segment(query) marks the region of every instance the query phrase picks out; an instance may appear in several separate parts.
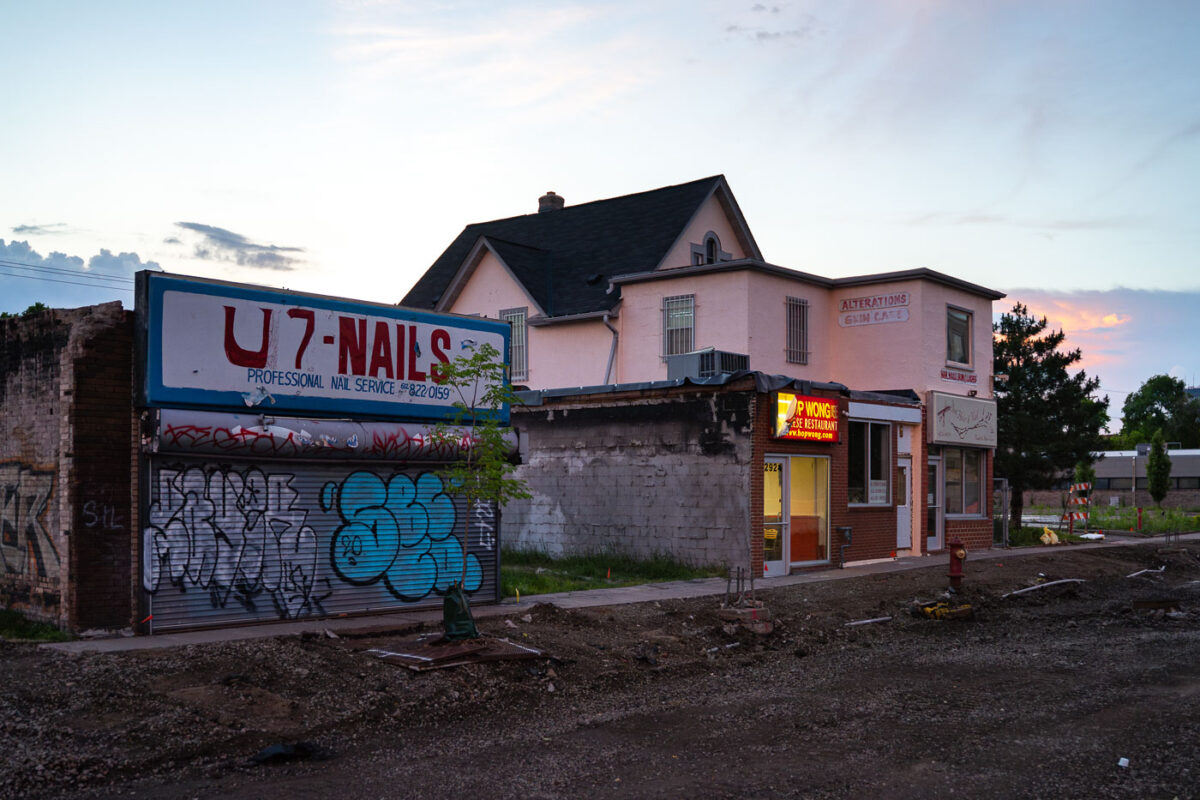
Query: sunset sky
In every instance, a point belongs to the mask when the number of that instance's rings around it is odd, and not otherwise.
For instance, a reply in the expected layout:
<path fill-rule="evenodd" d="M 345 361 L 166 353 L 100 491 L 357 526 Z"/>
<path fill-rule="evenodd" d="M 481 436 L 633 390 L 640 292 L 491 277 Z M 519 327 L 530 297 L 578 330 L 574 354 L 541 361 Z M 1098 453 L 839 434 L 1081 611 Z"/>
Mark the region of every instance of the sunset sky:
<path fill-rule="evenodd" d="M 8 122 L 0 132 L 0 311 L 20 311 L 34 301 L 65 307 L 117 298 L 132 306 L 131 273 L 144 267 L 373 300 L 396 302 L 466 223 L 536 211 L 536 197 L 552 189 L 572 204 L 725 173 L 768 261 L 831 277 L 927 266 L 1010 294 L 997 313 L 1020 300 L 1064 329 L 1119 410 L 1124 395 L 1158 372 L 1200 383 L 1195 315 L 1200 302 L 1200 2 L 1057 0 L 848 0 L 844 2 L 390 2 L 386 0 L 186 3 L 48 2 L 0 4 L 7 40 L 0 52 Z"/>

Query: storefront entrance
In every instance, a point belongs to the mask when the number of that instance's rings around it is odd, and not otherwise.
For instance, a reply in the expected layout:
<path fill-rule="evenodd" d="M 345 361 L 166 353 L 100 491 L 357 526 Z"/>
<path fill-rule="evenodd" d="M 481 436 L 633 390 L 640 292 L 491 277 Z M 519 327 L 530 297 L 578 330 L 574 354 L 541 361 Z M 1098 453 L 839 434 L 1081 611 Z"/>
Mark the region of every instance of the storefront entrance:
<path fill-rule="evenodd" d="M 828 458 L 808 456 L 779 456 L 766 458 L 764 463 L 763 514 L 764 576 L 771 577 L 787 574 L 791 567 L 829 562 L 829 484 L 830 466 Z"/>
<path fill-rule="evenodd" d="M 898 458 L 897 466 L 896 506 L 897 520 L 897 535 L 896 546 L 897 550 L 906 550 L 912 548 L 912 509 L 910 484 L 911 458 Z"/>
<path fill-rule="evenodd" d="M 943 528 L 944 524 L 944 512 L 942 498 L 942 477 L 941 472 L 942 462 L 940 457 L 930 457 L 927 466 L 926 490 L 927 498 L 927 535 L 926 552 L 938 551 L 944 548 Z"/>

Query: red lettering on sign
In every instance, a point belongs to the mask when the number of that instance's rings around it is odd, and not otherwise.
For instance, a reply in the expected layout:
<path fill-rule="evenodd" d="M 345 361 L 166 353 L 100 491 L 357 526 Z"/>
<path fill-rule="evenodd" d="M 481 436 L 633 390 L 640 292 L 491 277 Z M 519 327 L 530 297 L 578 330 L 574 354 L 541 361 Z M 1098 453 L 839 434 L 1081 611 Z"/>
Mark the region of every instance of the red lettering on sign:
<path fill-rule="evenodd" d="M 232 306 L 224 306 L 225 314 L 224 347 L 227 358 L 233 365 L 261 369 L 266 365 L 269 348 L 270 318 L 272 313 L 270 309 L 262 308 L 263 316 L 261 343 L 259 350 L 255 351 L 242 348 L 237 343 L 233 332 L 236 308 Z"/>
<path fill-rule="evenodd" d="M 439 364 L 443 364 L 448 363 L 449 359 L 443 348 L 449 348 L 451 343 L 451 338 L 449 332 L 440 328 L 434 330 L 431 337 L 431 350 L 434 357 Z M 433 364 L 430 371 L 432 375 L 434 382 L 439 384 L 443 382 L 444 378 L 439 371 L 438 364 Z"/>
<path fill-rule="evenodd" d="M 375 329 L 370 366 L 367 373 L 372 377 L 379 377 L 378 370 L 383 369 L 386 377 L 390 379 L 394 377 L 392 362 L 390 333 L 387 322 L 379 321 L 375 323 Z"/>
<path fill-rule="evenodd" d="M 287 311 L 287 317 L 294 319 L 306 319 L 306 329 L 301 342 L 297 350 L 295 360 L 295 368 L 298 370 L 302 368 L 302 357 L 313 335 L 315 326 L 315 314 L 313 310 L 309 309 L 298 309 L 294 308 Z"/>
<path fill-rule="evenodd" d="M 426 378 L 426 373 L 416 369 L 417 359 L 420 355 L 417 340 L 417 330 L 415 325 L 409 325 L 409 333 L 408 380 L 415 381 L 424 382 Z"/>
<path fill-rule="evenodd" d="M 364 375 L 366 370 L 366 349 L 367 345 L 366 326 L 366 318 L 358 319 L 350 317 L 339 317 L 339 374 L 347 374 L 347 366 L 353 375 Z"/>

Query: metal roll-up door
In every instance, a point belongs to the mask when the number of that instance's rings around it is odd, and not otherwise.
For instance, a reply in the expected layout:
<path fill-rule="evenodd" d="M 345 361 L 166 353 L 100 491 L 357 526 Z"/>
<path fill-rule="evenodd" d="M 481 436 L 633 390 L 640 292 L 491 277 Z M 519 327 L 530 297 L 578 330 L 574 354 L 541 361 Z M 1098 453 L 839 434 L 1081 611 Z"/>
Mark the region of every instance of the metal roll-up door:
<path fill-rule="evenodd" d="M 468 514 L 465 499 L 448 494 L 434 464 L 401 465 L 385 461 L 341 462 L 239 459 L 159 453 L 148 457 L 148 477 L 142 512 L 142 575 L 151 631 L 294 619 L 441 605 L 443 594 L 463 577 L 463 522 L 469 523 L 465 589 L 474 600 L 499 600 L 497 524 L 494 505 L 478 503 Z"/>

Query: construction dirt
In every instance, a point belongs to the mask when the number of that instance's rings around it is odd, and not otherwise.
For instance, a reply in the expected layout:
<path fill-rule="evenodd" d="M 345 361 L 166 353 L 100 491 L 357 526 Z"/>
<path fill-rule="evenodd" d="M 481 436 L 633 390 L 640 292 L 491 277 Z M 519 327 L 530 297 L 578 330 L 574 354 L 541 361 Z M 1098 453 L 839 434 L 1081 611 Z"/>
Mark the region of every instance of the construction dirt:
<path fill-rule="evenodd" d="M 366 652 L 392 649 L 416 631 L 268 639 L 106 655 L 70 655 L 15 643 L 0 643 L 0 797 L 438 798 L 771 798 L 924 798 L 963 795 L 979 798 L 1183 798 L 1200 796 L 1200 545 L 1164 553 L 1154 544 L 1092 550 L 1064 548 L 1017 558 L 1001 551 L 970 556 L 962 592 L 934 614 L 970 604 L 970 619 L 939 619 L 912 613 L 914 603 L 939 600 L 948 579 L 941 559 L 923 569 L 800 585 L 758 594 L 777 627 L 763 636 L 720 617 L 720 597 L 566 611 L 546 604 L 481 621 L 483 632 L 542 649 L 551 657 L 468 665 L 419 673 Z M 1006 593 L 1063 579 L 1083 579 L 1005 597 Z"/>

